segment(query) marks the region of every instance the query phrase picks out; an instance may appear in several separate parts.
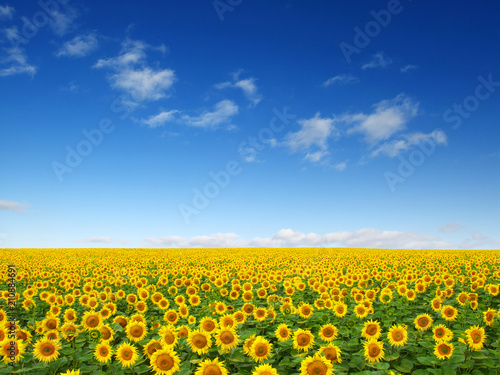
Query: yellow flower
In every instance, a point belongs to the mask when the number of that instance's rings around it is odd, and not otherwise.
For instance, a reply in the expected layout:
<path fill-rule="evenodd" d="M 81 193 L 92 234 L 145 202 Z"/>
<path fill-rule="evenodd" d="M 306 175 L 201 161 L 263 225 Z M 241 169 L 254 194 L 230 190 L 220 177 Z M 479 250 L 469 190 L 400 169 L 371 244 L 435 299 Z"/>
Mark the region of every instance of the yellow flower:
<path fill-rule="evenodd" d="M 328 345 L 320 348 L 319 353 L 324 355 L 326 359 L 330 360 L 333 364 L 342 362 L 341 355 L 341 349 L 335 345 L 331 344 Z"/>
<path fill-rule="evenodd" d="M 194 330 L 189 333 L 187 341 L 192 351 L 200 355 L 207 353 L 209 349 L 212 345 L 212 342 L 210 334 L 202 330 Z"/>
<path fill-rule="evenodd" d="M 448 305 L 444 305 L 441 310 L 441 314 L 444 319 L 448 321 L 452 321 L 456 320 L 458 313 L 457 309 L 455 307 Z"/>
<path fill-rule="evenodd" d="M 157 351 L 158 350 L 162 349 L 162 345 L 160 341 L 152 339 L 144 346 L 143 353 L 150 359 L 153 353 Z"/>
<path fill-rule="evenodd" d="M 379 360 L 383 359 L 385 354 L 384 355 L 383 343 L 378 341 L 375 338 L 371 338 L 364 343 L 364 355 L 366 360 L 371 363 L 378 362 Z"/>
<path fill-rule="evenodd" d="M 400 347 L 404 346 L 407 343 L 408 339 L 408 333 L 406 328 L 402 325 L 393 325 L 389 330 L 387 334 L 387 337 L 391 346 L 395 346 Z"/>
<path fill-rule="evenodd" d="M 207 359 L 200 363 L 195 373 L 195 375 L 228 375 L 227 369 L 225 368 L 224 363 L 223 361 L 219 362 L 218 357 L 213 360 Z"/>
<path fill-rule="evenodd" d="M 420 315 L 419 315 L 415 318 L 414 323 L 416 329 L 423 332 L 426 331 L 432 326 L 433 320 L 431 316 L 427 314 L 422 314 Z"/>
<path fill-rule="evenodd" d="M 454 348 L 453 344 L 441 340 L 436 343 L 435 347 L 434 352 L 435 355 L 438 359 L 443 360 L 452 356 L 454 349 Z"/>
<path fill-rule="evenodd" d="M 165 348 L 157 350 L 151 355 L 150 360 L 150 364 L 154 371 L 156 371 L 156 374 L 171 375 L 179 370 L 180 358 L 172 348 L 173 347 L 165 347 Z"/>
<path fill-rule="evenodd" d="M 33 352 L 35 356 L 39 361 L 47 363 L 57 359 L 59 356 L 59 350 L 62 348 L 58 340 L 51 340 L 43 338 L 35 343 Z"/>
<path fill-rule="evenodd" d="M 170 325 L 164 326 L 163 325 L 158 333 L 160 337 L 160 341 L 163 346 L 171 346 L 171 347 L 175 346 L 178 340 L 177 330 L 174 326 L 169 324 Z"/>
<path fill-rule="evenodd" d="M 294 333 L 293 340 L 293 342 L 294 348 L 300 351 L 302 351 L 301 350 L 306 352 L 312 348 L 314 344 L 314 337 L 310 331 L 311 330 L 307 330 L 299 329 Z"/>
<path fill-rule="evenodd" d="M 332 324 L 326 324 L 321 327 L 320 328 L 319 335 L 321 339 L 325 342 L 330 342 L 336 339 L 338 335 L 338 329 Z"/>
<path fill-rule="evenodd" d="M 138 358 L 138 352 L 136 347 L 132 344 L 125 342 L 124 341 L 117 349 L 115 354 L 115 358 L 119 361 L 122 367 L 128 367 L 133 366 L 136 362 Z"/>
<path fill-rule="evenodd" d="M 239 342 L 238 337 L 234 328 L 229 327 L 225 327 L 216 331 L 215 335 L 216 343 L 222 350 L 222 352 L 228 352 L 233 349 L 237 347 Z"/>
<path fill-rule="evenodd" d="M 261 362 L 270 357 L 271 356 L 272 346 L 270 342 L 266 339 L 258 335 L 252 343 L 251 348 L 250 346 L 249 356 L 254 359 L 255 362 Z"/>
<path fill-rule="evenodd" d="M 467 342 L 471 348 L 471 350 L 481 350 L 485 341 L 486 336 L 484 328 L 480 327 L 476 325 L 471 327 L 467 330 L 465 331 Z"/>
<path fill-rule="evenodd" d="M 380 323 L 377 321 L 369 320 L 364 323 L 364 326 L 361 333 L 361 336 L 367 339 L 372 339 L 370 338 L 378 339 L 381 335 L 382 331 L 380 327 Z"/>
<path fill-rule="evenodd" d="M 292 331 L 286 324 L 280 324 L 276 330 L 275 331 L 275 335 L 280 342 L 284 342 L 286 341 L 291 337 Z"/>
<path fill-rule="evenodd" d="M 111 346 L 109 345 L 109 341 L 105 340 L 102 340 L 96 347 L 94 351 L 94 358 L 101 363 L 106 363 L 111 360 L 113 352 Z"/>
<path fill-rule="evenodd" d="M 262 364 L 262 365 L 255 367 L 251 375 L 279 375 L 276 369 L 275 369 L 271 366 L 267 364 Z"/>
<path fill-rule="evenodd" d="M 333 367 L 331 362 L 324 357 L 318 354 L 314 354 L 316 355 L 307 357 L 302 361 L 300 369 L 300 375 L 333 375 Z"/>
<path fill-rule="evenodd" d="M 132 341 L 137 342 L 146 337 L 147 331 L 146 325 L 142 322 L 138 321 L 133 321 L 128 323 L 126 330 L 127 338 Z"/>

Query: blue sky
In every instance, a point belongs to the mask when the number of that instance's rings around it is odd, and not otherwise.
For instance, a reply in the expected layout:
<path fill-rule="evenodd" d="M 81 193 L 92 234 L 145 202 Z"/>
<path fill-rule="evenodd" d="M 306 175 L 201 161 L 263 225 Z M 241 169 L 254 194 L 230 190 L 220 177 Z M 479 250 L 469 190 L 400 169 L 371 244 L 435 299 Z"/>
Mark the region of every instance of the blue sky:
<path fill-rule="evenodd" d="M 239 0 L 155 2 L 50 0 L 17 2 L 0 0 L 0 247 L 125 247 L 302 246 L 499 249 L 500 91 L 500 7 L 498 3 L 390 1 L 259 1 Z"/>

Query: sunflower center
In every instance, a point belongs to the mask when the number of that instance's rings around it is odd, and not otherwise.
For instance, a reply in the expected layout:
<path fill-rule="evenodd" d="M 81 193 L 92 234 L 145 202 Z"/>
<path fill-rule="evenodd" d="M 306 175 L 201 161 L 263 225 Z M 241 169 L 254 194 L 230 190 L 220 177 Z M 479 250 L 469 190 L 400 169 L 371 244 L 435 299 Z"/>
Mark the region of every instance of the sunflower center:
<path fill-rule="evenodd" d="M 166 354 L 161 354 L 157 359 L 156 364 L 157 362 L 157 367 L 161 370 L 166 371 L 170 370 L 174 365 L 174 361 L 172 357 L 170 355 Z"/>
<path fill-rule="evenodd" d="M 122 356 L 126 359 L 128 359 L 132 357 L 132 353 L 131 351 L 127 349 L 128 350 L 123 351 L 123 352 Z"/>
<path fill-rule="evenodd" d="M 100 354 L 103 356 L 107 356 L 108 352 L 108 349 L 106 347 L 102 347 L 100 350 Z"/>
<path fill-rule="evenodd" d="M 43 355 L 48 356 L 52 355 L 55 351 L 55 347 L 51 345 L 46 345 L 42 348 L 41 353 L 42 351 Z"/>
<path fill-rule="evenodd" d="M 476 331 L 472 333 L 471 336 L 473 343 L 477 344 L 478 343 L 481 341 L 481 334 L 478 332 Z"/>
<path fill-rule="evenodd" d="M 322 361 L 316 360 L 309 364 L 307 368 L 307 374 L 314 375 L 322 375 L 327 373 L 328 368 Z"/>
<path fill-rule="evenodd" d="M 439 351 L 441 354 L 446 355 L 450 353 L 450 348 L 445 344 L 444 344 L 439 347 Z"/>
<path fill-rule="evenodd" d="M 232 343 L 234 341 L 234 337 L 232 333 L 228 332 L 224 332 L 221 336 L 222 341 L 227 344 L 230 343 Z"/>
<path fill-rule="evenodd" d="M 193 342 L 194 346 L 200 349 L 205 347 L 207 343 L 207 340 L 205 336 L 198 334 L 193 337 Z"/>
<path fill-rule="evenodd" d="M 267 354 L 268 350 L 267 351 L 267 346 L 263 345 L 259 345 L 258 348 L 257 347 L 255 351 L 259 356 L 263 356 Z"/>
<path fill-rule="evenodd" d="M 209 364 L 211 365 L 206 366 L 203 372 L 203 375 L 221 375 L 222 373 L 220 369 L 217 365 L 213 364 Z"/>

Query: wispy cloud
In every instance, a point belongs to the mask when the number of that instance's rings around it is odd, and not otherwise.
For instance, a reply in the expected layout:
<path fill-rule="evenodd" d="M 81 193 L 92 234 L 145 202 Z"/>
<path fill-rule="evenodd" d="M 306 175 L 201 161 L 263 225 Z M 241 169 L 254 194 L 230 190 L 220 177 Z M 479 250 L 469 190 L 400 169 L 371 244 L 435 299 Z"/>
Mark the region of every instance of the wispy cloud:
<path fill-rule="evenodd" d="M 333 133 L 335 129 L 333 118 L 322 118 L 318 111 L 313 118 L 297 120 L 301 129 L 296 132 L 288 133 L 285 137 L 284 144 L 293 152 L 302 151 L 306 152 L 306 159 L 313 162 L 318 162 L 328 154 L 328 145 L 327 140 Z"/>
<path fill-rule="evenodd" d="M 112 238 L 108 237 L 89 237 L 91 238 L 80 239 L 82 240 L 78 240 L 75 242 L 90 243 L 108 243 L 112 242 Z"/>
<path fill-rule="evenodd" d="M 229 123 L 232 117 L 236 115 L 239 111 L 238 107 L 235 103 L 230 100 L 222 100 L 216 104 L 213 111 L 206 111 L 199 115 L 195 116 L 185 115 L 181 116 L 181 121 L 185 124 L 190 126 L 206 128 L 215 128 L 222 124 Z"/>
<path fill-rule="evenodd" d="M 161 126 L 162 126 L 167 122 L 173 121 L 175 119 L 175 115 L 180 112 L 177 110 L 171 110 L 169 111 L 163 111 L 156 115 L 152 116 L 147 119 L 145 119 L 141 120 L 142 123 L 146 125 L 150 128 L 155 128 Z"/>
<path fill-rule="evenodd" d="M 353 124 L 347 132 L 348 134 L 359 133 L 363 135 L 366 142 L 372 144 L 388 139 L 394 134 L 404 129 L 410 118 L 416 116 L 419 104 L 402 94 L 392 99 L 388 100 L 384 100 L 374 105 L 374 111 L 369 114 L 361 113 L 342 116 L 342 120 L 349 124 Z"/>
<path fill-rule="evenodd" d="M 129 95 L 135 102 L 152 101 L 158 100 L 166 96 L 167 91 L 173 86 L 175 79 L 175 74 L 173 70 L 169 69 L 158 69 L 147 66 L 146 61 L 146 50 L 159 50 L 165 52 L 165 46 L 154 47 L 140 41 L 127 40 L 122 43 L 122 49 L 119 55 L 115 57 L 106 59 L 101 59 L 93 66 L 96 68 L 109 68 L 115 72 L 108 77 L 113 89 L 122 91 Z"/>
<path fill-rule="evenodd" d="M 144 238 L 144 240 L 149 246 L 164 247 L 250 247 L 288 247 L 311 246 L 335 246 L 359 248 L 385 248 L 408 249 L 446 249 L 456 247 L 453 243 L 447 242 L 435 236 L 423 235 L 415 232 L 401 231 L 383 231 L 370 228 L 366 228 L 353 232 L 335 232 L 323 234 L 298 232 L 291 229 L 282 229 L 271 237 L 263 238 L 255 238 L 247 240 L 234 233 L 219 233 L 207 236 L 199 236 L 187 238 L 177 236 L 155 237 Z"/>
<path fill-rule="evenodd" d="M 348 160 L 345 160 L 345 161 L 337 163 L 333 165 L 333 168 L 339 171 L 342 171 L 346 169 Z"/>
<path fill-rule="evenodd" d="M 322 86 L 327 87 L 337 84 L 348 84 L 355 83 L 359 82 L 359 78 L 355 77 L 356 76 L 349 75 L 343 74 L 345 75 L 338 75 L 331 78 L 325 81 L 322 85 Z"/>
<path fill-rule="evenodd" d="M 363 70 L 375 68 L 383 68 L 389 65 L 393 62 L 391 58 L 387 57 L 383 52 L 379 52 L 372 56 L 372 57 L 371 61 L 363 65 L 362 68 Z"/>
<path fill-rule="evenodd" d="M 55 10 L 50 13 L 51 21 L 49 24 L 53 32 L 58 36 L 63 36 L 72 31 L 76 28 L 75 20 L 79 15 L 78 11 L 72 7 L 66 6 L 64 13 L 63 11 Z"/>
<path fill-rule="evenodd" d="M 457 222 L 452 222 L 440 227 L 439 228 L 440 231 L 444 233 L 449 233 L 456 232 L 463 228 L 463 226 Z"/>
<path fill-rule="evenodd" d="M 408 64 L 410 65 L 407 65 L 401 68 L 400 69 L 401 72 L 404 73 L 410 70 L 416 69 L 418 67 L 415 65 Z"/>
<path fill-rule="evenodd" d="M 0 5 L 0 20 L 5 20 L 12 19 L 14 14 L 15 14 L 15 8 L 12 7 L 8 5 Z"/>
<path fill-rule="evenodd" d="M 406 151 L 417 145 L 427 142 L 433 142 L 434 144 L 445 145 L 447 144 L 446 134 L 441 130 L 435 130 L 430 133 L 414 132 L 416 133 L 405 134 L 401 136 L 401 139 L 394 140 L 383 143 L 379 146 L 371 153 L 371 157 L 375 157 L 380 154 L 384 154 L 390 157 L 397 157 L 402 151 Z"/>
<path fill-rule="evenodd" d="M 88 55 L 94 51 L 98 48 L 98 40 L 96 34 L 91 33 L 89 34 L 84 34 L 76 36 L 72 40 L 65 42 L 56 54 L 59 58 L 61 56 L 76 57 L 83 57 Z"/>
<path fill-rule="evenodd" d="M 26 208 L 29 206 L 27 204 L 10 201 L 0 201 L 0 210 L 14 211 L 19 212 L 26 212 Z"/>
<path fill-rule="evenodd" d="M 3 49 L 5 55 L 0 58 L 0 77 L 11 76 L 21 74 L 27 74 L 32 77 L 35 75 L 37 68 L 27 62 L 27 57 L 23 48 L 19 47 L 11 47 Z M 17 28 L 13 28 L 9 29 L 9 33 L 18 33 Z"/>
<path fill-rule="evenodd" d="M 464 249 L 479 249 L 477 248 L 486 249 L 498 249 L 500 245 L 500 241 L 497 240 L 484 235 L 480 233 L 474 233 L 472 238 L 468 238 L 463 241 L 459 246 L 459 248 Z"/>
<path fill-rule="evenodd" d="M 233 81 L 228 81 L 217 84 L 213 87 L 217 89 L 234 88 L 241 89 L 246 97 L 251 103 L 254 106 L 258 104 L 261 101 L 262 97 L 258 92 L 258 89 L 256 83 L 256 79 L 252 77 L 245 79 L 238 79 L 242 71 L 241 70 L 231 74 L 233 75 Z"/>

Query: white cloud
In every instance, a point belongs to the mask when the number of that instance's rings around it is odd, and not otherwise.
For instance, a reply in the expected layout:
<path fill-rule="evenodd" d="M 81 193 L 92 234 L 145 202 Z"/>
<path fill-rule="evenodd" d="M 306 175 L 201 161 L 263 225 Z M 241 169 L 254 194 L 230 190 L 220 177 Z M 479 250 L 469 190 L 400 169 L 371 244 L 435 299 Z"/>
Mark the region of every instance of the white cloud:
<path fill-rule="evenodd" d="M 159 69 L 151 68 L 146 65 L 146 49 L 152 49 L 164 51 L 166 46 L 158 47 L 153 47 L 141 41 L 135 41 L 127 40 L 122 43 L 122 49 L 119 55 L 115 57 L 106 59 L 99 59 L 94 68 L 108 68 L 113 70 L 114 74 L 110 75 L 109 78 L 112 88 L 125 92 L 136 102 L 149 101 L 154 101 L 162 98 L 166 96 L 166 92 L 172 87 L 175 80 L 175 74 L 173 70 L 167 69 Z"/>
<path fill-rule="evenodd" d="M 4 6 L 0 5 L 0 20 L 12 19 L 15 12 L 15 8 L 11 7 L 12 6 L 6 5 Z"/>
<path fill-rule="evenodd" d="M 443 145 L 447 145 L 447 141 L 446 134 L 441 130 L 434 130 L 433 132 L 426 134 L 419 132 L 412 133 L 410 134 L 402 135 L 402 139 L 394 140 L 388 142 L 384 142 L 371 153 L 371 157 L 375 157 L 380 154 L 384 154 L 390 157 L 395 157 L 399 155 L 401 151 L 406 151 L 415 146 L 424 142 L 431 143 L 435 145 L 439 144 Z"/>
<path fill-rule="evenodd" d="M 335 129 L 333 118 L 321 118 L 319 111 L 313 118 L 297 120 L 302 129 L 294 133 L 288 133 L 285 137 L 284 143 L 292 152 L 303 151 L 307 151 L 306 158 L 307 159 L 315 163 L 328 154 L 328 146 L 327 141 Z M 316 151 L 310 149 L 312 148 Z"/>
<path fill-rule="evenodd" d="M 439 228 L 440 231 L 445 233 L 449 233 L 456 232 L 463 228 L 463 226 L 457 222 L 452 222 L 440 227 Z"/>
<path fill-rule="evenodd" d="M 348 160 L 344 160 L 346 161 L 340 162 L 338 163 L 333 165 L 333 168 L 339 171 L 344 171 L 347 166 L 347 164 Z"/>
<path fill-rule="evenodd" d="M 383 68 L 389 65 L 393 62 L 391 58 L 387 57 L 383 52 L 379 52 L 372 56 L 372 57 L 371 61 L 363 65 L 362 68 L 364 70 L 372 68 Z"/>
<path fill-rule="evenodd" d="M 215 128 L 220 125 L 226 123 L 230 122 L 231 118 L 239 112 L 238 106 L 233 102 L 229 100 L 222 100 L 216 104 L 214 110 L 210 112 L 207 111 L 198 116 L 183 115 L 181 119 L 184 123 L 191 126 L 209 128 Z"/>
<path fill-rule="evenodd" d="M 98 48 L 98 40 L 95 34 L 91 34 L 81 35 L 75 37 L 71 40 L 64 43 L 60 50 L 56 54 L 58 57 L 62 56 L 75 57 L 83 57 L 88 55 L 94 51 Z"/>
<path fill-rule="evenodd" d="M 19 212 L 26 212 L 27 204 L 20 203 L 11 201 L 0 201 L 0 210 L 14 211 Z"/>
<path fill-rule="evenodd" d="M 27 74 L 33 77 L 37 70 L 35 66 L 31 65 L 27 62 L 27 57 L 23 48 L 19 47 L 11 47 L 9 48 L 4 48 L 6 56 L 0 59 L 0 77 L 4 77 L 9 76 L 20 74 Z"/>
<path fill-rule="evenodd" d="M 251 102 L 253 106 L 257 105 L 261 101 L 262 97 L 258 92 L 258 89 L 255 82 L 256 82 L 255 78 L 239 79 L 239 76 L 242 71 L 230 74 L 233 76 L 233 82 L 228 81 L 224 82 L 214 85 L 214 88 L 218 89 L 233 88 L 238 88 L 242 90 L 247 99 Z"/>
<path fill-rule="evenodd" d="M 162 126 L 167 122 L 173 121 L 175 118 L 175 114 L 179 112 L 178 110 L 172 110 L 168 111 L 163 111 L 156 115 L 150 117 L 146 120 L 142 120 L 141 122 L 146 125 L 150 128 L 155 128 L 161 126 Z"/>
<path fill-rule="evenodd" d="M 91 238 L 80 239 L 82 240 L 77 240 L 77 242 L 90 243 L 108 243 L 112 242 L 112 239 L 109 237 L 89 237 Z"/>
<path fill-rule="evenodd" d="M 499 249 L 500 241 L 486 236 L 480 233 L 474 233 L 472 237 L 464 240 L 459 246 L 460 249 Z"/>
<path fill-rule="evenodd" d="M 333 85 L 336 84 L 346 84 L 359 82 L 358 78 L 351 75 L 347 75 L 343 74 L 345 75 L 338 75 L 331 78 L 327 80 L 322 84 L 324 87 L 328 87 Z"/>
<path fill-rule="evenodd" d="M 260 247 L 287 247 L 310 246 L 318 247 L 327 246 L 362 248 L 384 248 L 407 249 L 448 249 L 454 247 L 453 243 L 443 241 L 438 237 L 419 234 L 415 232 L 399 231 L 383 231 L 370 228 L 366 228 L 353 232 L 334 232 L 321 235 L 314 233 L 305 234 L 288 229 L 282 229 L 271 237 L 265 238 L 257 237 L 249 240 L 245 240 L 235 233 L 219 233 L 208 236 L 200 236 L 189 238 L 185 238 L 177 236 L 145 238 L 145 242 L 150 246 L 175 247 Z"/>
<path fill-rule="evenodd" d="M 76 26 L 74 22 L 78 16 L 76 9 L 70 7 L 66 7 L 66 12 L 54 11 L 50 13 L 51 20 L 49 24 L 54 33 L 58 36 L 63 36 L 70 32 L 74 30 Z"/>
<path fill-rule="evenodd" d="M 344 115 L 341 119 L 347 123 L 355 125 L 347 131 L 348 134 L 355 133 L 360 133 L 364 135 L 366 142 L 373 144 L 388 139 L 394 134 L 404 129 L 406 124 L 410 118 L 416 116 L 419 104 L 402 94 L 391 100 L 384 100 L 374 105 L 374 111 L 370 114 L 360 113 L 352 115 Z"/>
<path fill-rule="evenodd" d="M 418 67 L 410 64 L 405 66 L 400 69 L 401 72 L 404 73 L 410 70 L 415 69 Z"/>

